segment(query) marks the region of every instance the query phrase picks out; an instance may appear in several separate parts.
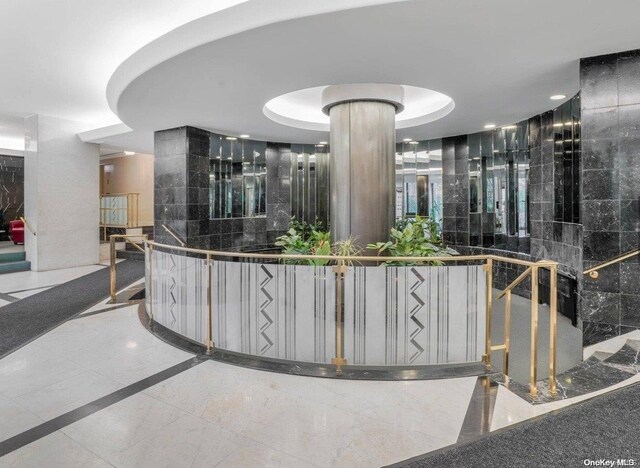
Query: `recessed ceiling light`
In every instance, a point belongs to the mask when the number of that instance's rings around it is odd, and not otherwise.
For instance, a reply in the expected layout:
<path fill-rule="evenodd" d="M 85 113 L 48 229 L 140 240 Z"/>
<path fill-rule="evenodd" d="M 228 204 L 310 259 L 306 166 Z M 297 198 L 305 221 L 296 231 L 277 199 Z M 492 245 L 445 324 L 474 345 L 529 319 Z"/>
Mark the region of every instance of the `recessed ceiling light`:
<path fill-rule="evenodd" d="M 501 128 L 505 129 L 512 129 L 516 128 L 516 125 L 508 125 Z"/>
<path fill-rule="evenodd" d="M 234 141 L 238 139 L 235 137 L 228 136 L 227 135 L 226 140 Z"/>
<path fill-rule="evenodd" d="M 136 154 L 134 151 L 124 151 L 124 154 L 127 156 L 132 156 Z"/>
<path fill-rule="evenodd" d="M 412 141 L 412 138 L 404 138 L 403 140 L 404 142 L 408 142 Z"/>
<path fill-rule="evenodd" d="M 329 143 L 325 141 L 324 141 L 319 142 L 320 145 L 325 145 Z"/>
<path fill-rule="evenodd" d="M 250 137 L 250 135 L 248 134 L 241 134 L 240 137 L 241 138 L 245 139 Z"/>
<path fill-rule="evenodd" d="M 417 145 L 418 143 L 418 141 L 410 141 L 409 144 L 413 145 Z"/>
<path fill-rule="evenodd" d="M 491 129 L 496 127 L 496 125 L 494 124 L 487 124 L 483 127 L 486 129 Z"/>
<path fill-rule="evenodd" d="M 325 144 L 317 144 L 314 146 L 321 148 L 325 146 Z"/>
<path fill-rule="evenodd" d="M 550 96 L 550 99 L 553 100 L 561 100 L 566 98 L 566 95 L 562 94 L 556 94 L 558 95 L 554 95 Z"/>

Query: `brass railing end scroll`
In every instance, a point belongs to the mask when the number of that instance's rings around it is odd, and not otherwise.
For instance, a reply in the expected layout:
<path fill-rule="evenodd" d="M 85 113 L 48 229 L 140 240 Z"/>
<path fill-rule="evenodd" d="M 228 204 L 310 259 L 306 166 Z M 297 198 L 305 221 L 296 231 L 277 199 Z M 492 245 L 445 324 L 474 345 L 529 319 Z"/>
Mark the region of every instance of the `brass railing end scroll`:
<path fill-rule="evenodd" d="M 601 263 L 595 266 L 584 271 L 583 272 L 584 275 L 589 275 L 590 278 L 594 279 L 598 279 L 600 274 L 599 270 L 611 265 L 618 263 L 638 255 L 640 255 L 640 249 L 636 249 L 627 252 L 621 255 Z"/>

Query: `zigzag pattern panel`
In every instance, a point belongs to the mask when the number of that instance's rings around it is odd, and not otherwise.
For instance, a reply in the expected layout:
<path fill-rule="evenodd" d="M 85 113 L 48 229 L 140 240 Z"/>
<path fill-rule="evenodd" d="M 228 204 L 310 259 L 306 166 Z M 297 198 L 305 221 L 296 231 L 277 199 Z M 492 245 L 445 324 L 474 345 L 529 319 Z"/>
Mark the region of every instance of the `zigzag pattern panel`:
<path fill-rule="evenodd" d="M 335 352 L 335 329 L 334 298 L 335 284 L 332 271 L 327 267 L 221 262 L 215 262 L 212 276 L 214 340 L 218 348 L 257 356 L 310 362 L 329 363 Z"/>
<path fill-rule="evenodd" d="M 153 250 L 151 268 L 151 293 L 152 309 L 155 321 L 176 332 L 197 342 L 205 343 L 207 336 L 206 330 L 207 318 L 206 277 L 207 279 L 206 262 L 202 259 L 167 253 Z"/>
<path fill-rule="evenodd" d="M 485 329 L 485 305 L 484 301 L 485 279 L 481 266 L 452 266 L 434 267 L 417 266 L 413 267 L 351 267 L 345 276 L 345 355 L 349 363 L 360 365 L 421 365 L 480 361 L 483 351 L 482 346 Z"/>

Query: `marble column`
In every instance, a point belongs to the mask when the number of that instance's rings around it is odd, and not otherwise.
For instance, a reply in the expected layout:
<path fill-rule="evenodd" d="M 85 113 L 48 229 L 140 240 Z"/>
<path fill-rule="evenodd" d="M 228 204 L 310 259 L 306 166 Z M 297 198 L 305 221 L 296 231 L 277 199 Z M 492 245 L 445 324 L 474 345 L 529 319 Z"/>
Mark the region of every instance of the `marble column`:
<path fill-rule="evenodd" d="M 33 115 L 25 118 L 25 217 L 36 235 L 25 229 L 25 247 L 27 260 L 31 262 L 32 271 L 40 271 L 96 264 L 99 260 L 99 147 L 95 144 L 82 142 L 76 134 L 87 129 L 80 123 L 42 115 Z"/>

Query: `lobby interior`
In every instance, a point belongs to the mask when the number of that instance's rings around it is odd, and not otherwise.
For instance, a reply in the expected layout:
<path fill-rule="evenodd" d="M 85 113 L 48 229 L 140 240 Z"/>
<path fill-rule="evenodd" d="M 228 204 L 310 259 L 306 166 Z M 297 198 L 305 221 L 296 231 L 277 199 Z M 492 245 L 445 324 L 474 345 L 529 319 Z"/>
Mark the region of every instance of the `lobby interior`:
<path fill-rule="evenodd" d="M 0 466 L 90 467 L 299 466 L 606 466 L 634 466 L 640 463 L 640 81 L 640 4 L 633 0 L 539 0 L 522 2 L 455 0 L 274 0 L 54 2 L 33 0 L 1 6 L 0 141 Z"/>

